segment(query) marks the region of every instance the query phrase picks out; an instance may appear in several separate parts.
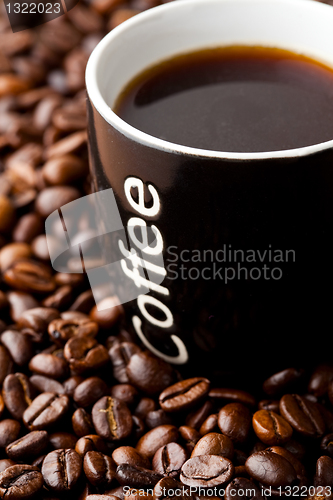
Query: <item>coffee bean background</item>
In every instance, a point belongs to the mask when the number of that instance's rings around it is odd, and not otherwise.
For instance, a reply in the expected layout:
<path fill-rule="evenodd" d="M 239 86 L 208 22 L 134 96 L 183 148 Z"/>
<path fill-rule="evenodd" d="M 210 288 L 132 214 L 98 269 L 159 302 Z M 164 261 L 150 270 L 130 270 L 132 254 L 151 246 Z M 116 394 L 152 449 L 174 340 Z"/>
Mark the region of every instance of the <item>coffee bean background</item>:
<path fill-rule="evenodd" d="M 182 497 L 198 500 L 199 494 L 186 495 L 191 486 L 224 487 L 226 500 L 244 498 L 244 491 L 252 488 L 251 499 L 264 499 L 263 488 L 270 488 L 271 496 L 331 498 L 327 486 L 333 488 L 333 367 L 314 360 L 314 368 L 303 367 L 295 352 L 295 366 L 274 374 L 249 392 L 245 391 L 252 373 L 244 373 L 245 386 L 225 387 L 222 381 L 206 380 L 199 366 L 185 381 L 179 372 L 147 351 L 129 334 L 121 306 L 98 312 L 84 274 L 55 273 L 50 265 L 44 230 L 44 219 L 57 208 L 91 192 L 87 154 L 85 68 L 90 52 L 107 32 L 139 12 L 163 3 L 158 0 L 82 0 L 69 14 L 32 30 L 12 33 L 2 4 L 0 10 L 0 495 L 0 499 L 14 500 L 23 499 L 55 500 L 68 498 L 82 500 L 124 500 L 123 486 L 131 488 L 127 496 L 130 500 L 165 498 L 167 489 L 184 488 Z M 260 364 L 253 346 L 253 363 Z M 140 497 L 137 488 L 147 490 Z"/>

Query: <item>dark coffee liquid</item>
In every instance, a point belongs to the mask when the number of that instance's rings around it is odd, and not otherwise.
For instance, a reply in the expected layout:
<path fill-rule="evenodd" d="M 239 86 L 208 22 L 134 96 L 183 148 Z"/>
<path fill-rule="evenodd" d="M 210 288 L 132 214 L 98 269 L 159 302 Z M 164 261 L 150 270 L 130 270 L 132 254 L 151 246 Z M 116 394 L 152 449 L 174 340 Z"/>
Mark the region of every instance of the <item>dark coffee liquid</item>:
<path fill-rule="evenodd" d="M 333 69 L 307 57 L 280 49 L 259 47 L 232 46 L 201 51 L 179 56 L 159 64 L 141 73 L 123 90 L 113 109 L 121 118 L 134 127 L 155 137 L 190 147 L 229 152 L 255 152 L 291 149 L 312 145 L 333 139 Z"/>

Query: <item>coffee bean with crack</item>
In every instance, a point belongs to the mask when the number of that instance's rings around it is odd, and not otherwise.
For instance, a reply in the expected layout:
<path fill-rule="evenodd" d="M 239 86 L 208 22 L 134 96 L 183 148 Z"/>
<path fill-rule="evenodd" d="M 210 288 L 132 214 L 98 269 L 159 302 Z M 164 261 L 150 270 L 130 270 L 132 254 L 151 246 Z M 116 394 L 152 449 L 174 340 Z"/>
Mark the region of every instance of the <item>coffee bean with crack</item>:
<path fill-rule="evenodd" d="M 116 476 L 116 465 L 112 458 L 100 452 L 94 451 L 90 451 L 85 454 L 83 464 L 84 472 L 88 480 L 93 486 L 100 487 L 109 487 Z"/>
<path fill-rule="evenodd" d="M 246 470 L 250 477 L 266 486 L 274 488 L 284 487 L 292 485 L 296 480 L 297 476 L 294 468 L 290 462 L 284 457 L 278 454 L 268 450 L 264 450 L 251 454 L 247 459 L 245 463 Z"/>
<path fill-rule="evenodd" d="M 178 382 L 167 388 L 160 394 L 159 401 L 161 408 L 166 412 L 177 412 L 191 408 L 200 402 L 208 394 L 210 387 L 210 382 L 205 378 L 199 377 L 195 377 Z"/>
<path fill-rule="evenodd" d="M 49 442 L 49 437 L 47 431 L 33 431 L 14 441 L 7 446 L 6 449 L 7 456 L 11 459 L 18 462 L 31 459 L 40 455 L 43 453 Z"/>
<path fill-rule="evenodd" d="M 98 435 L 94 434 L 90 434 L 83 437 L 78 440 L 75 446 L 75 450 L 82 458 L 87 453 L 91 451 L 97 451 L 105 454 L 109 452 L 106 444 L 102 438 Z"/>
<path fill-rule="evenodd" d="M 45 392 L 36 397 L 31 404 L 26 410 L 23 415 L 23 421 L 26 427 L 30 430 L 42 430 L 47 429 L 59 421 L 66 413 L 69 409 L 70 403 L 68 396 L 64 395 L 60 395 L 50 392 Z"/>
<path fill-rule="evenodd" d="M 163 475 L 146 468 L 141 467 L 128 464 L 123 464 L 118 466 L 116 472 L 116 477 L 119 483 L 124 486 L 130 486 L 138 488 L 145 488 L 154 487 L 158 481 L 160 481 L 163 477 Z"/>
<path fill-rule="evenodd" d="M 74 372 L 79 375 L 83 373 L 98 369 L 102 367 L 109 362 L 109 357 L 107 349 L 102 345 L 97 342 L 97 340 L 91 337 L 82 337 L 74 336 L 66 342 L 64 349 L 64 355 L 71 369 Z"/>
<path fill-rule="evenodd" d="M 24 413 L 31 403 L 33 395 L 32 389 L 31 385 L 27 376 L 21 373 L 17 373 L 13 374 L 9 374 L 5 379 L 3 383 L 2 394 L 5 405 L 7 409 L 10 413 L 14 419 L 18 420 L 22 419 Z"/>
<path fill-rule="evenodd" d="M 193 500 L 198 498 L 192 490 L 191 492 L 191 488 L 187 487 L 182 483 L 175 479 L 168 476 L 165 476 L 156 484 L 153 490 L 153 496 L 155 500 L 186 500 Z"/>
<path fill-rule="evenodd" d="M 281 415 L 269 410 L 261 409 L 254 414 L 252 420 L 253 429 L 260 440 L 265 444 L 272 445 L 282 444 L 288 441 L 291 437 L 293 430 L 289 423 Z"/>
<path fill-rule="evenodd" d="M 260 490 L 252 481 L 244 477 L 236 477 L 230 482 L 226 488 L 225 493 L 225 500 L 242 500 L 246 497 L 246 500 L 263 500 Z"/>
<path fill-rule="evenodd" d="M 22 499 L 27 500 L 35 497 L 36 494 L 40 491 L 43 486 L 43 477 L 38 468 L 30 465 L 14 465 L 7 468 L 2 472 L 0 474 L 0 499 L 13 500 L 18 500 Z"/>
<path fill-rule="evenodd" d="M 145 433 L 139 440 L 136 446 L 136 449 L 141 456 L 148 459 L 152 459 L 158 449 L 167 444 L 172 442 L 176 442 L 179 436 L 179 432 L 176 426 L 172 425 L 161 425 Z"/>
<path fill-rule="evenodd" d="M 95 403 L 92 410 L 92 418 L 94 426 L 98 435 L 109 441 L 121 440 L 129 436 L 132 430 L 133 424 L 131 413 L 126 404 L 110 396 L 105 396 Z"/>
<path fill-rule="evenodd" d="M 58 449 L 48 454 L 44 459 L 41 471 L 46 485 L 52 490 L 59 492 L 65 492 L 73 489 L 77 483 L 81 475 L 82 469 L 82 460 L 78 453 L 77 453 L 72 449 Z"/>
<path fill-rule="evenodd" d="M 96 337 L 98 330 L 98 324 L 88 318 L 78 318 L 76 319 L 70 319 L 66 320 L 62 319 L 56 319 L 51 322 L 48 326 L 48 333 L 51 339 L 56 345 L 60 346 L 64 346 L 69 339 L 75 336 L 79 336 Z"/>
<path fill-rule="evenodd" d="M 174 442 L 172 442 L 165 445 L 158 449 L 154 456 L 152 460 L 152 464 L 153 470 L 161 474 L 172 477 L 176 477 L 179 473 L 182 466 L 187 459 L 187 454 L 185 450 L 182 446 Z"/>
<path fill-rule="evenodd" d="M 234 473 L 234 467 L 232 461 L 222 456 L 210 455 L 201 455 L 190 459 L 185 462 L 181 469 L 180 479 L 183 484 L 192 487 L 199 487 L 210 488 L 227 483 L 232 477 Z"/>
<path fill-rule="evenodd" d="M 201 455 L 216 455 L 223 456 L 229 459 L 233 459 L 234 449 L 232 440 L 224 434 L 211 432 L 207 434 L 200 439 L 196 444 L 191 454 L 191 458 Z"/>
<path fill-rule="evenodd" d="M 304 436 L 315 437 L 321 437 L 325 431 L 325 423 L 318 406 L 315 402 L 309 400 L 297 394 L 286 394 L 281 398 L 279 406 L 280 412 L 281 414 L 294 429 Z"/>

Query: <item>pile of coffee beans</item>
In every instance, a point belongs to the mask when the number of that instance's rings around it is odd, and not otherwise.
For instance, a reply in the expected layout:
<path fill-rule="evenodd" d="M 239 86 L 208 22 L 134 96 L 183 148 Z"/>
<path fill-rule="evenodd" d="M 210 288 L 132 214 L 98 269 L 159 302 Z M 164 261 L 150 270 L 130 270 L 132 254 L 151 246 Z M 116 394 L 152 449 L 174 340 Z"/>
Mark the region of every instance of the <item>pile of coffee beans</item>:
<path fill-rule="evenodd" d="M 333 487 L 333 366 L 319 365 L 312 369 L 287 368 L 273 375 L 250 393 L 239 387 L 223 387 L 223 381 L 210 381 L 197 372 L 184 379 L 176 369 L 148 352 L 128 333 L 121 305 L 98 312 L 85 274 L 55 272 L 50 265 L 44 227 L 45 218 L 62 205 L 90 193 L 87 147 L 84 71 L 90 52 L 108 31 L 135 14 L 163 2 L 156 0 L 82 0 L 69 14 L 32 30 L 12 34 L 4 9 L 0 15 L 0 499 L 13 500 L 25 499 L 56 500 L 66 498 L 82 500 L 140 500 L 187 499 L 195 500 L 222 499 L 258 499 L 276 496 L 331 499 Z"/>

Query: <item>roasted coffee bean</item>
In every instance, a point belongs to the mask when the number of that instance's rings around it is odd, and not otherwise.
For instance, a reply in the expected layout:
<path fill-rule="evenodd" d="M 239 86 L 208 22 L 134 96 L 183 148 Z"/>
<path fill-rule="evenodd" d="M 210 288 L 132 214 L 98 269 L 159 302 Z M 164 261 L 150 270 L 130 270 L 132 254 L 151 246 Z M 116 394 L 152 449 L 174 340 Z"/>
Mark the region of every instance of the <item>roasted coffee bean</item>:
<path fill-rule="evenodd" d="M 294 429 L 303 435 L 313 437 L 321 437 L 325 431 L 325 423 L 316 403 L 296 394 L 287 394 L 282 397 L 280 401 L 280 413 Z"/>
<path fill-rule="evenodd" d="M 13 230 L 13 240 L 16 242 L 21 242 L 30 243 L 37 236 L 42 233 L 44 229 L 43 220 L 38 214 L 32 212 L 24 215 L 18 220 L 16 225 Z"/>
<path fill-rule="evenodd" d="M 304 467 L 294 454 L 283 447 L 279 446 L 273 446 L 265 449 L 268 451 L 279 454 L 288 460 L 294 468 L 296 473 L 298 477 L 303 477 L 307 474 Z"/>
<path fill-rule="evenodd" d="M 83 466 L 84 472 L 88 480 L 92 485 L 100 487 L 106 487 L 110 485 L 116 476 L 116 466 L 113 460 L 108 456 L 96 451 L 91 451 L 86 453 L 84 457 Z"/>
<path fill-rule="evenodd" d="M 82 457 L 89 451 L 98 451 L 105 454 L 108 452 L 107 447 L 104 441 L 101 437 L 97 435 L 92 434 L 83 437 L 78 440 L 75 447 L 75 451 Z"/>
<path fill-rule="evenodd" d="M 331 434 L 328 434 L 322 438 L 320 445 L 321 450 L 326 454 L 324 455 L 330 455 L 328 456 L 333 457 L 333 433 L 329 433 Z"/>
<path fill-rule="evenodd" d="M 152 460 L 152 466 L 153 470 L 161 474 L 166 475 L 172 477 L 176 477 L 179 473 L 182 466 L 187 459 L 187 454 L 182 446 L 177 443 L 171 442 L 157 450 Z"/>
<path fill-rule="evenodd" d="M 14 419 L 21 420 L 25 411 L 31 403 L 33 394 L 31 388 L 28 378 L 24 374 L 18 373 L 14 373 L 16 374 L 11 374 L 6 377 L 3 383 L 2 395 L 5 403 L 6 407 Z"/>
<path fill-rule="evenodd" d="M 1 394 L 0 395 L 0 417 L 1 419 L 3 412 L 4 414 L 5 408 L 5 406 L 3 398 Z"/>
<path fill-rule="evenodd" d="M 73 376 L 64 381 L 63 385 L 65 390 L 65 394 L 66 394 L 71 397 L 73 397 L 76 387 L 83 382 L 84 378 L 80 376 L 74 375 L 76 376 Z"/>
<path fill-rule="evenodd" d="M 69 286 L 62 286 L 56 290 L 53 294 L 48 296 L 42 301 L 42 305 L 46 307 L 56 308 L 62 310 L 69 306 L 72 301 L 73 289 Z M 36 254 L 34 247 L 34 243 L 36 240 L 32 243 L 33 250 Z"/>
<path fill-rule="evenodd" d="M 232 478 L 234 471 L 234 467 L 231 461 L 224 457 L 213 455 L 202 455 L 189 459 L 182 467 L 180 477 L 181 482 L 188 486 L 195 487 L 204 487 L 209 488 L 221 485 L 227 483 Z"/>
<path fill-rule="evenodd" d="M 96 339 L 88 337 L 78 337 L 76 336 L 69 339 L 64 348 L 64 355 L 69 364 L 70 368 L 77 374 L 81 374 L 89 371 L 98 369 L 104 366 L 109 360 L 108 352 L 105 347 L 98 343 Z"/>
<path fill-rule="evenodd" d="M 52 392 L 58 394 L 64 394 L 65 390 L 62 384 L 59 382 L 51 378 L 43 376 L 44 375 L 32 375 L 29 380 L 30 380 L 31 385 L 40 393 L 45 392 Z"/>
<path fill-rule="evenodd" d="M 127 464 L 122 464 L 117 467 L 116 472 L 116 477 L 119 483 L 124 486 L 131 486 L 139 488 L 146 488 L 155 486 L 158 481 L 162 479 L 163 475 L 158 473 L 151 470 L 140 467 Z"/>
<path fill-rule="evenodd" d="M 211 402 L 207 400 L 204 404 L 197 409 L 193 411 L 187 416 L 185 421 L 186 425 L 187 425 L 194 428 L 199 429 L 204 421 L 212 411 L 213 410 L 213 406 Z"/>
<path fill-rule="evenodd" d="M 11 357 L 6 349 L 0 344 L 0 387 L 7 376 L 8 375 L 9 375 L 12 370 L 13 366 L 13 362 Z"/>
<path fill-rule="evenodd" d="M 165 413 L 164 410 L 160 409 L 159 410 L 148 412 L 148 413 L 145 419 L 146 426 L 150 429 L 152 429 L 161 425 L 170 425 L 173 423 L 172 419 L 169 414 Z"/>
<path fill-rule="evenodd" d="M 324 364 L 318 366 L 313 372 L 309 381 L 308 386 L 308 392 L 318 397 L 322 397 L 327 393 L 330 382 L 333 380 L 333 366 Z"/>
<path fill-rule="evenodd" d="M 291 437 L 293 432 L 292 428 L 289 424 L 284 418 L 272 411 L 263 410 L 259 410 L 253 415 L 252 422 L 253 428 L 256 434 L 261 441 L 266 444 L 271 445 L 276 445 L 281 444 L 288 441 Z"/>
<path fill-rule="evenodd" d="M 139 490 L 136 488 L 129 488 L 127 489 L 126 498 L 128 500 L 154 500 L 154 499 L 153 495 L 149 493 L 149 489 L 147 490 L 142 490 L 144 489 Z"/>
<path fill-rule="evenodd" d="M 47 159 L 63 156 L 75 152 L 85 144 L 87 140 L 87 131 L 80 131 L 69 135 L 53 144 L 46 149 L 45 155 Z M 46 207 L 50 200 L 46 197 L 42 200 Z M 70 200 L 65 202 L 65 204 L 68 203 L 74 200 Z M 56 197 L 52 192 L 52 201 L 53 199 L 53 195 L 56 199 Z M 59 206 L 61 206 L 64 204 L 62 201 Z M 53 209 L 49 212 L 52 213 Z"/>
<path fill-rule="evenodd" d="M 274 488 L 289 486 L 293 484 L 296 480 L 296 473 L 291 463 L 284 457 L 271 451 L 265 451 L 267 450 L 251 454 L 245 464 L 246 469 L 251 478 L 255 479 L 266 486 L 270 486 Z"/>
<path fill-rule="evenodd" d="M 11 443 L 16 440 L 20 432 L 21 426 L 19 422 L 15 420 L 11 419 L 3 419 L 5 420 L 0 421 L 0 448 L 5 448 Z"/>
<path fill-rule="evenodd" d="M 31 257 L 32 253 L 31 246 L 26 243 L 20 242 L 11 243 L 6 245 L 1 249 L 0 254 L 0 268 L 1 272 L 6 272 L 4 271 L 17 261 L 23 259 Z"/>
<path fill-rule="evenodd" d="M 8 300 L 4 292 L 0 290 L 0 310 L 6 308 L 8 305 Z"/>
<path fill-rule="evenodd" d="M 119 300 L 115 297 L 108 297 L 104 299 L 98 304 L 94 306 L 90 313 L 90 316 L 93 321 L 98 323 L 101 328 L 108 329 L 114 326 L 117 321 L 123 316 L 124 312 L 123 307 L 119 304 Z M 99 311 L 98 306 L 100 309 Z"/>
<path fill-rule="evenodd" d="M 11 356 L 11 357 L 16 364 L 21 367 L 27 364 L 31 358 L 33 354 L 33 349 L 31 341 L 29 337 L 18 331 L 14 330 L 7 330 L 1 334 L 0 338 L 2 343 L 7 349 Z"/>
<path fill-rule="evenodd" d="M 223 403 L 221 404 L 226 404 L 230 402 L 236 402 L 241 403 L 247 406 L 253 407 L 257 404 L 254 396 L 247 392 L 242 390 L 229 388 L 213 388 L 209 391 L 208 395 L 212 400 L 218 404 Z"/>
<path fill-rule="evenodd" d="M 270 396 L 275 396 L 280 394 L 284 392 L 289 392 L 296 389 L 300 382 L 304 376 L 304 370 L 295 368 L 289 368 L 282 371 L 276 373 L 265 380 L 263 384 L 263 388 L 264 392 Z"/>
<path fill-rule="evenodd" d="M 185 498 L 189 498 L 190 500 L 194 500 L 195 496 L 191 493 L 190 488 L 186 487 L 184 484 L 173 478 L 166 476 L 161 479 L 155 486 L 153 490 L 153 497 L 159 500 L 171 498 L 169 499 L 173 499 L 179 498 L 182 500 Z"/>
<path fill-rule="evenodd" d="M 91 494 L 86 497 L 86 500 L 119 500 L 119 497 L 117 497 L 112 495 L 106 494 L 108 495 L 100 494 Z"/>
<path fill-rule="evenodd" d="M 31 260 L 17 261 L 8 269 L 7 269 L 3 275 L 3 279 L 7 284 L 15 289 L 22 291 L 41 294 L 53 292 L 55 285 L 53 278 L 48 268 L 41 264 Z"/>
<path fill-rule="evenodd" d="M 201 436 L 197 430 L 188 426 L 183 426 L 179 427 L 179 433 L 182 438 L 185 442 L 187 451 L 191 454 L 197 442 L 200 440 Z"/>
<path fill-rule="evenodd" d="M 200 439 L 196 444 L 191 454 L 191 458 L 201 455 L 216 455 L 225 457 L 229 459 L 233 459 L 234 448 L 233 443 L 230 438 L 225 435 L 218 433 L 209 433 Z"/>
<path fill-rule="evenodd" d="M 45 163 L 42 169 L 42 174 L 45 181 L 50 185 L 61 185 L 70 184 L 76 181 L 81 178 L 88 173 L 87 164 L 78 157 L 71 154 L 70 154 L 52 159 Z"/>
<path fill-rule="evenodd" d="M 266 399 L 268 400 L 261 400 L 258 405 L 259 410 L 263 410 L 272 411 L 276 413 L 279 413 L 279 400 L 272 400 Z"/>
<path fill-rule="evenodd" d="M 218 425 L 222 433 L 229 437 L 234 443 L 244 443 L 248 438 L 251 427 L 251 423 L 252 419 L 250 411 L 247 407 L 240 403 L 229 403 L 223 407 L 220 411 L 218 415 Z"/>
<path fill-rule="evenodd" d="M 95 376 L 93 377 L 89 377 L 76 387 L 73 396 L 75 403 L 80 407 L 85 408 L 90 406 L 100 399 L 104 396 L 108 395 L 109 389 L 105 382 L 100 378 Z"/>
<path fill-rule="evenodd" d="M 31 371 L 44 376 L 56 379 L 64 379 L 68 373 L 68 369 L 66 361 L 60 357 L 53 354 L 41 353 L 36 355 L 30 360 L 29 367 Z"/>
<path fill-rule="evenodd" d="M 179 435 L 178 430 L 175 426 L 171 425 L 162 425 L 149 431 L 141 437 L 137 444 L 136 448 L 139 454 L 146 458 L 151 459 L 154 455 L 158 449 L 169 443 L 177 441 Z"/>
<path fill-rule="evenodd" d="M 70 307 L 70 310 L 74 312 L 80 312 L 86 314 L 88 314 L 91 309 L 94 305 L 95 301 L 91 290 L 86 290 L 88 291 L 83 292 L 77 296 L 77 297 Z M 80 270 L 82 266 L 81 259 L 78 263 L 78 264 Z M 85 265 L 87 262 L 87 260 L 85 260 Z M 98 261 L 99 264 L 102 261 Z M 94 265 L 97 262 L 93 262 Z"/>
<path fill-rule="evenodd" d="M 133 423 L 131 413 L 126 404 L 116 399 L 109 396 L 105 396 L 95 403 L 92 410 L 92 420 L 97 433 L 102 437 L 109 441 L 111 441 L 123 439 L 129 436 L 132 430 Z"/>
<path fill-rule="evenodd" d="M 316 472 L 314 480 L 314 485 L 316 486 L 333 487 L 333 458 L 326 456 L 322 456 L 317 460 L 316 467 Z"/>
<path fill-rule="evenodd" d="M 75 336 L 80 336 L 95 337 L 98 331 L 98 326 L 96 322 L 90 321 L 87 317 L 87 319 L 79 319 L 66 320 L 62 319 L 56 319 L 50 323 L 48 327 L 48 331 L 51 341 L 61 347 L 64 346 L 69 339 Z"/>
<path fill-rule="evenodd" d="M 147 351 L 132 355 L 126 367 L 126 372 L 130 382 L 139 389 L 149 395 L 153 395 L 161 392 L 174 381 L 174 373 L 171 366 L 159 358 Z"/>
<path fill-rule="evenodd" d="M 22 329 L 30 329 L 37 333 L 35 334 L 40 334 L 41 340 L 43 340 L 43 337 L 47 330 L 48 324 L 55 319 L 59 317 L 59 312 L 57 309 L 45 307 L 37 307 L 31 308 L 29 307 L 19 315 L 17 319 L 18 327 Z"/>
<path fill-rule="evenodd" d="M 51 213 L 60 208 L 64 205 L 73 201 L 80 197 L 80 192 L 76 188 L 68 186 L 53 186 L 45 189 L 41 191 L 37 197 L 35 205 L 36 210 L 42 217 L 47 218 Z"/>
<path fill-rule="evenodd" d="M 225 500 L 240 500 L 246 498 L 246 500 L 262 500 L 263 498 L 260 491 L 253 482 L 246 478 L 242 477 L 236 477 L 227 485 L 225 492 Z"/>
<path fill-rule="evenodd" d="M 7 298 L 10 305 L 10 314 L 11 318 L 14 322 L 18 322 L 18 329 L 26 326 L 19 323 L 21 315 L 26 311 L 33 308 L 37 307 L 38 303 L 34 297 L 30 294 L 24 292 L 16 291 L 12 291 L 7 294 Z"/>
<path fill-rule="evenodd" d="M 210 414 L 202 424 L 198 432 L 202 435 L 209 434 L 207 433 L 215 432 L 218 428 L 218 423 L 217 425 L 218 418 L 218 414 Z"/>
<path fill-rule="evenodd" d="M 116 380 L 120 383 L 129 383 L 129 378 L 126 371 L 127 365 L 130 359 L 133 355 L 141 352 L 141 349 L 135 344 L 131 342 L 122 342 L 111 347 L 109 351 L 109 355 L 112 363 L 113 371 L 113 375 Z"/>
<path fill-rule="evenodd" d="M 28 465 L 14 465 L 7 468 L 0 474 L 0 498 L 8 500 L 16 500 L 33 498 L 40 491 L 43 486 L 43 477 L 38 468 Z"/>
<path fill-rule="evenodd" d="M 111 387 L 111 396 L 125 403 L 130 406 L 134 404 L 138 398 L 139 394 L 136 388 L 129 384 L 118 384 Z"/>
<path fill-rule="evenodd" d="M 57 449 L 66 449 L 68 448 L 75 449 L 77 438 L 75 435 L 68 432 L 58 431 L 60 432 L 55 432 L 49 435 L 49 440 L 50 446 L 56 450 Z"/>
<path fill-rule="evenodd" d="M 64 395 L 58 395 L 54 393 L 45 392 L 36 397 L 25 411 L 23 415 L 23 422 L 29 430 L 42 430 L 47 429 L 59 421 L 66 413 L 68 411 L 70 402 L 68 396 Z"/>
<path fill-rule="evenodd" d="M 73 489 L 81 476 L 82 468 L 82 460 L 78 453 L 77 453 L 72 449 L 60 449 L 49 453 L 44 459 L 41 471 L 45 482 L 50 489 L 57 492 L 65 492 Z"/>
<path fill-rule="evenodd" d="M 5 196 L 0 194 L 0 232 L 7 232 L 11 229 L 13 224 L 15 220 L 15 210 L 10 199 Z M 1 89 L 0 91 L 0 96 L 1 94 Z"/>
<path fill-rule="evenodd" d="M 72 414 L 72 426 L 76 436 L 81 437 L 88 435 L 94 431 L 91 416 L 84 408 L 79 408 Z"/>
<path fill-rule="evenodd" d="M 191 378 L 177 383 L 169 387 L 162 392 L 159 397 L 160 407 L 167 412 L 173 412 L 182 410 L 186 410 L 197 404 L 209 393 L 210 383 L 207 379 L 197 377 L 195 378 Z"/>
<path fill-rule="evenodd" d="M 141 398 L 137 406 L 134 411 L 135 415 L 143 420 L 145 420 L 149 412 L 151 412 L 157 410 L 157 406 L 155 401 L 151 398 L 144 397 L 142 398 Z"/>
<path fill-rule="evenodd" d="M 113 450 L 112 457 L 117 466 L 122 464 L 126 464 L 143 467 L 148 469 L 150 464 L 148 459 L 144 458 L 138 453 L 136 449 L 130 446 L 121 446 Z"/>
<path fill-rule="evenodd" d="M 49 437 L 47 431 L 32 431 L 24 436 L 12 442 L 6 448 L 6 452 L 9 458 L 13 460 L 18 462 L 31 459 L 31 457 L 35 457 L 41 455 L 46 448 L 49 442 Z"/>
<path fill-rule="evenodd" d="M 138 440 L 142 437 L 146 430 L 144 422 L 138 417 L 134 415 L 132 417 L 133 426 L 132 431 L 132 436 L 137 440 Z"/>
<path fill-rule="evenodd" d="M 13 466 L 11 465 L 16 465 L 15 462 L 9 459 L 1 459 L 0 462 L 0 473 L 7 469 L 7 468 Z"/>

